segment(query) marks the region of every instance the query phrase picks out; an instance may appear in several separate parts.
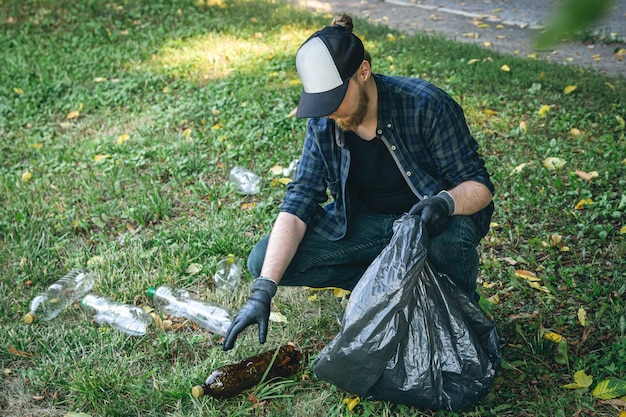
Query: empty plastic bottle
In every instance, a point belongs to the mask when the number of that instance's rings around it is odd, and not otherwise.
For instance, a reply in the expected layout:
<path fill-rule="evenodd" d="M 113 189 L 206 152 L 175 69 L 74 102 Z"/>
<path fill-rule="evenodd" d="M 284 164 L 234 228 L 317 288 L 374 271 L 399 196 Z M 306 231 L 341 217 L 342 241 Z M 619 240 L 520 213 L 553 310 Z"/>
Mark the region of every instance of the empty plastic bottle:
<path fill-rule="evenodd" d="M 99 324 L 106 323 L 111 327 L 133 336 L 140 336 L 145 334 L 148 326 L 152 323 L 152 319 L 146 311 L 139 307 L 118 302 L 108 297 L 98 296 L 91 294 L 87 294 L 83 299 L 80 305 L 87 314 L 92 317 L 95 322 Z"/>
<path fill-rule="evenodd" d="M 95 277 L 88 269 L 73 269 L 60 279 L 48 287 L 46 291 L 35 296 L 31 302 L 30 307 L 30 311 L 23 317 L 24 321 L 28 324 L 32 323 L 36 320 L 50 320 L 57 316 L 61 311 L 89 292 L 93 287 L 95 283 Z"/>
<path fill-rule="evenodd" d="M 240 263 L 233 254 L 228 254 L 226 257 L 218 262 L 216 268 L 216 272 L 214 276 L 214 281 L 218 289 L 227 292 L 232 292 L 240 283 L 243 269 Z"/>
<path fill-rule="evenodd" d="M 299 163 L 299 159 L 296 159 L 292 161 L 288 167 L 283 169 L 283 176 L 286 177 L 292 177 L 295 173 L 296 170 Z"/>
<path fill-rule="evenodd" d="M 230 170 L 229 178 L 230 182 L 234 184 L 237 189 L 241 192 L 248 195 L 253 195 L 259 193 L 261 180 L 259 176 L 253 172 L 243 167 L 236 166 Z"/>
<path fill-rule="evenodd" d="M 157 288 L 151 287 L 148 291 L 148 295 L 153 298 L 153 301 L 156 308 L 171 316 L 187 318 L 197 324 L 211 332 L 223 336 L 225 336 L 229 327 L 232 322 L 235 312 L 218 304 L 193 298 L 188 291 L 181 289 L 161 286 Z"/>
<path fill-rule="evenodd" d="M 202 385 L 194 386 L 191 394 L 196 398 L 207 395 L 217 398 L 230 398 L 254 386 L 260 382 L 267 369 L 271 365 L 265 380 L 269 380 L 278 377 L 288 377 L 300 371 L 302 355 L 291 343 L 278 348 L 278 352 L 272 350 L 247 358 L 237 363 L 223 366 L 214 370 Z"/>

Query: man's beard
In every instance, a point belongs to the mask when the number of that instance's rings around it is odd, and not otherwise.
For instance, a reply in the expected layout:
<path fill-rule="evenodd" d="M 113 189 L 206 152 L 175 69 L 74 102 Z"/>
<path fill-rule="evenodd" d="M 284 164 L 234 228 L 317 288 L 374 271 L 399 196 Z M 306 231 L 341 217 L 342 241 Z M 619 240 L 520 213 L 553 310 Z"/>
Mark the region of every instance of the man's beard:
<path fill-rule="evenodd" d="M 369 99 L 363 88 L 359 87 L 359 98 L 357 108 L 355 112 L 350 116 L 346 118 L 342 118 L 341 120 L 333 118 L 340 129 L 344 131 L 355 131 L 359 125 L 363 122 L 367 113 L 368 107 Z"/>

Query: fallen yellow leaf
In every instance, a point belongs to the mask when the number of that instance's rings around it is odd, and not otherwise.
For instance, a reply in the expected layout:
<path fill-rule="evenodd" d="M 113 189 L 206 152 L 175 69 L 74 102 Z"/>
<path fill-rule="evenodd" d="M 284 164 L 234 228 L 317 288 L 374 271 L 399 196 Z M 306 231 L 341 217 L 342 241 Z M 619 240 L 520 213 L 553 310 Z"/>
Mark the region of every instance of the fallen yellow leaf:
<path fill-rule="evenodd" d="M 95 162 L 99 162 L 105 159 L 111 158 L 111 155 L 107 154 L 98 154 L 100 155 L 95 155 L 93 158 Z"/>
<path fill-rule="evenodd" d="M 483 46 L 488 47 L 489 47 L 493 44 L 491 42 L 485 41 L 487 42 L 483 42 Z"/>
<path fill-rule="evenodd" d="M 392 42 L 394 42 L 396 40 L 396 36 L 390 33 L 389 33 L 386 35 L 387 41 Z"/>
<path fill-rule="evenodd" d="M 543 335 L 543 337 L 546 339 L 555 343 L 559 343 L 563 341 L 564 340 L 563 336 L 560 335 L 554 332 L 548 332 Z"/>
<path fill-rule="evenodd" d="M 536 289 L 540 291 L 547 293 L 545 294 L 550 294 L 550 290 L 546 287 L 539 284 L 538 282 L 529 280 L 528 283 L 528 284 L 531 288 Z"/>
<path fill-rule="evenodd" d="M 585 370 L 578 370 L 574 375 L 574 383 L 567 384 L 562 386 L 563 388 L 572 389 L 588 388 L 593 382 L 593 377 L 586 374 Z"/>
<path fill-rule="evenodd" d="M 520 132 L 526 134 L 528 130 L 527 126 L 527 122 L 525 121 L 521 121 L 519 125 L 519 128 Z"/>
<path fill-rule="evenodd" d="M 577 89 L 577 86 L 573 85 L 569 85 L 564 88 L 564 94 L 566 94 L 566 95 L 571 93 Z"/>
<path fill-rule="evenodd" d="M 626 123 L 624 119 L 621 116 L 617 115 L 616 114 L 615 118 L 621 128 L 622 128 L 626 127 Z"/>
<path fill-rule="evenodd" d="M 98 255 L 96 256 L 94 256 L 87 261 L 87 266 L 99 265 L 103 265 L 104 263 L 104 259 L 102 256 Z"/>
<path fill-rule="evenodd" d="M 502 65 L 500 69 L 503 71 L 508 72 L 512 71 L 511 70 L 509 66 L 505 64 L 503 65 Z"/>
<path fill-rule="evenodd" d="M 541 117 L 545 117 L 549 111 L 550 111 L 551 107 L 550 105 L 543 105 L 538 111 L 538 115 Z"/>
<path fill-rule="evenodd" d="M 285 185 L 289 184 L 292 180 L 291 178 L 279 178 L 277 181 L 282 184 Z"/>
<path fill-rule="evenodd" d="M 270 168 L 270 172 L 274 175 L 279 175 L 283 173 L 283 167 L 280 165 L 277 164 Z"/>
<path fill-rule="evenodd" d="M 559 169 L 564 167 L 566 163 L 563 159 L 555 157 L 549 157 L 544 160 L 543 166 L 548 169 L 553 170 Z"/>
<path fill-rule="evenodd" d="M 515 174 L 519 173 L 529 164 L 527 163 L 523 163 L 517 166 L 511 171 L 510 176 L 511 176 Z"/>
<path fill-rule="evenodd" d="M 559 248 L 563 246 L 562 237 L 561 235 L 557 234 L 550 234 L 549 236 L 550 246 L 555 247 L 559 247 Z"/>
<path fill-rule="evenodd" d="M 496 305 L 500 303 L 500 299 L 498 294 L 494 294 L 494 295 L 488 298 L 487 300 L 492 304 Z"/>
<path fill-rule="evenodd" d="M 119 136 L 116 141 L 117 144 L 120 145 L 124 143 L 129 140 L 130 136 L 127 134 L 123 134 Z"/>
<path fill-rule="evenodd" d="M 70 120 L 75 119 L 79 117 L 80 113 L 78 110 L 74 110 L 67 114 L 66 119 Z"/>
<path fill-rule="evenodd" d="M 23 89 L 22 89 L 18 87 L 14 87 L 13 90 L 16 94 L 21 95 L 25 94 L 24 93 Z"/>
<path fill-rule="evenodd" d="M 22 173 L 21 177 L 23 182 L 28 182 L 32 179 L 32 175 L 31 172 L 27 171 L 26 171 Z"/>
<path fill-rule="evenodd" d="M 593 377 L 589 375 L 588 376 L 584 370 L 578 370 L 574 375 L 574 381 L 580 385 L 582 387 L 590 387 L 593 382 Z"/>
<path fill-rule="evenodd" d="M 623 225 L 620 229 L 620 234 L 626 234 L 626 224 L 624 227 Z"/>
<path fill-rule="evenodd" d="M 285 315 L 279 312 L 274 312 L 273 310 L 270 314 L 269 320 L 273 322 L 280 323 L 288 323 L 288 321 Z"/>
<path fill-rule="evenodd" d="M 575 210 L 581 210 L 585 208 L 585 206 L 592 204 L 593 204 L 593 200 L 590 198 L 585 198 L 587 199 L 582 199 L 574 206 Z"/>
<path fill-rule="evenodd" d="M 586 318 L 587 314 L 585 309 L 583 308 L 585 307 L 580 307 L 577 313 L 577 317 L 579 322 L 583 327 L 586 326 Z"/>
<path fill-rule="evenodd" d="M 514 275 L 520 278 L 525 279 L 531 281 L 540 281 L 540 279 L 533 272 L 525 270 L 515 270 Z"/>
<path fill-rule="evenodd" d="M 353 409 L 358 405 L 360 401 L 360 397 L 356 397 L 352 398 L 344 398 L 343 402 L 346 404 L 349 411 L 352 412 Z"/>
<path fill-rule="evenodd" d="M 350 291 L 348 290 L 343 289 L 339 288 L 333 288 L 333 292 L 334 296 L 338 298 L 342 298 L 350 294 Z"/>
<path fill-rule="evenodd" d="M 308 300 L 313 302 L 317 300 L 317 294 L 314 294 L 310 296 L 309 295 Z"/>
<path fill-rule="evenodd" d="M 575 138 L 579 137 L 580 136 L 582 132 L 577 128 L 572 128 L 570 131 L 570 135 Z"/>

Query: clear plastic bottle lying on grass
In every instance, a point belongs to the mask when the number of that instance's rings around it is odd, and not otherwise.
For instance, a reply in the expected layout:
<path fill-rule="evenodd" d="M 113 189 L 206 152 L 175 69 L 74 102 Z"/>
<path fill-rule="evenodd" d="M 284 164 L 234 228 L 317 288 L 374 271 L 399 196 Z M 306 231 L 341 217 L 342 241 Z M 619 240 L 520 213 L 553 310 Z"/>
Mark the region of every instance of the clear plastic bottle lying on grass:
<path fill-rule="evenodd" d="M 251 195 L 258 194 L 260 190 L 261 179 L 258 175 L 251 171 L 242 167 L 236 166 L 232 168 L 229 174 L 229 179 L 240 192 L 244 194 Z"/>
<path fill-rule="evenodd" d="M 158 309 L 171 316 L 186 318 L 211 332 L 224 337 L 233 319 L 235 312 L 216 303 L 193 298 L 187 290 L 162 286 L 157 288 L 151 287 L 148 291 L 148 295 L 153 298 L 154 306 Z"/>
<path fill-rule="evenodd" d="M 140 336 L 145 334 L 148 326 L 152 323 L 152 319 L 146 311 L 139 307 L 118 302 L 110 298 L 88 294 L 83 299 L 81 303 L 81 307 L 96 323 L 101 324 L 106 323 L 112 328 L 134 336 Z"/>
<path fill-rule="evenodd" d="M 73 269 L 60 279 L 48 287 L 47 290 L 35 296 L 31 302 L 29 311 L 23 318 L 26 323 L 30 324 L 37 320 L 50 320 L 56 317 L 63 310 L 89 292 L 93 287 L 95 283 L 95 277 L 88 269 Z"/>

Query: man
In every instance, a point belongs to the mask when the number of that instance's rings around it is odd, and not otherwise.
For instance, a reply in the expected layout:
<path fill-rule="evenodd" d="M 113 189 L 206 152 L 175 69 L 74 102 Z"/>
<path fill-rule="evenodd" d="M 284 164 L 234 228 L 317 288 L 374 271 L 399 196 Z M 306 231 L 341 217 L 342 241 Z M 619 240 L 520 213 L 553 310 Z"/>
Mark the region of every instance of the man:
<path fill-rule="evenodd" d="M 420 215 L 427 234 L 428 260 L 435 269 L 450 276 L 456 283 L 469 292 L 475 291 L 479 259 L 476 247 L 488 230 L 493 207 L 492 196 L 494 189 L 483 161 L 477 153 L 478 145 L 470 133 L 461 108 L 443 91 L 424 80 L 371 73 L 371 61 L 360 39 L 351 32 L 351 19 L 344 15 L 347 24 L 329 26 L 313 34 L 297 51 L 296 64 L 303 86 L 296 116 L 308 118 L 304 146 L 297 171 L 287 191 L 271 233 L 254 247 L 248 259 L 248 268 L 255 279 L 251 287 L 252 293 L 235 318 L 225 338 L 224 351 L 232 348 L 239 333 L 252 324 L 258 324 L 260 344 L 266 341 L 271 301 L 279 285 L 319 287 L 337 287 L 352 290 L 369 265 L 390 240 L 394 221 L 407 211 Z M 333 201 L 324 205 L 328 199 L 328 191 Z"/>

